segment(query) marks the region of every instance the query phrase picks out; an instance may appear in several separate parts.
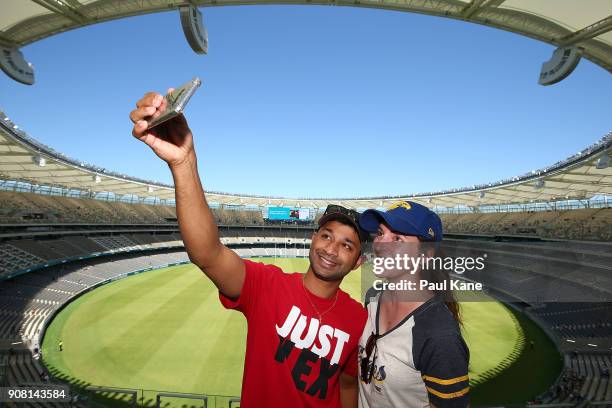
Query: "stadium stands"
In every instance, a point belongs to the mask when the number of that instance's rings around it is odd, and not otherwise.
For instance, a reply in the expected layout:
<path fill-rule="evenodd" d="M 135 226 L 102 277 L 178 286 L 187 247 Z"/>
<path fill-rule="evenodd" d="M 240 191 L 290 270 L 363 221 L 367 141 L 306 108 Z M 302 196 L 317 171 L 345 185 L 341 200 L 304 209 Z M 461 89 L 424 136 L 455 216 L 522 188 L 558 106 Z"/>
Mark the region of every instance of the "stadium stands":
<path fill-rule="evenodd" d="M 29 193 L 8 192 L 2 191 L 0 195 L 0 223 L 18 223 L 29 222 L 40 223 L 45 222 L 72 223 L 163 223 L 170 219 L 176 219 L 174 208 L 169 206 L 157 206 L 141 204 L 130 204 L 98 200 L 63 197 Z"/>
<path fill-rule="evenodd" d="M 549 326 L 561 340 L 571 340 L 582 339 L 587 341 L 592 344 L 604 344 L 612 338 L 612 303 L 597 302 L 571 303 L 562 302 L 558 303 L 548 303 L 543 307 L 533 308 L 532 313 L 547 322 Z M 565 347 L 569 349 L 574 348 L 573 343 Z"/>
<path fill-rule="evenodd" d="M 11 350 L 10 352 L 0 353 L 0 360 L 5 360 L 7 369 L 5 383 L 11 386 L 26 386 L 36 383 L 38 384 L 43 383 L 51 385 L 54 384 L 64 384 L 55 381 L 49 374 L 39 361 L 29 351 L 23 350 Z M 9 407 L 56 408 L 60 408 L 69 406 L 74 407 L 85 407 L 88 405 L 80 403 L 76 398 L 71 400 L 72 403 L 52 402 L 40 402 L 14 403 L 2 403 Z"/>
<path fill-rule="evenodd" d="M 553 211 L 509 212 L 475 213 L 463 214 L 440 214 L 446 233 L 476 234 L 483 235 L 512 235 L 535 236 L 543 238 L 608 241 L 612 241 L 612 208 L 599 208 L 597 209 L 582 209 Z"/>
<path fill-rule="evenodd" d="M 612 353 L 593 353 L 587 353 L 569 352 L 564 354 L 564 367 L 561 375 L 555 384 L 551 386 L 548 393 L 534 402 L 541 404 L 555 404 L 564 403 L 570 406 L 603 406 L 600 401 L 612 401 L 612 381 L 610 374 L 612 367 Z"/>
<path fill-rule="evenodd" d="M 487 255 L 486 266 L 482 271 L 474 270 L 465 273 L 466 277 L 510 294 L 515 298 L 525 302 L 562 301 L 578 301 L 611 300 L 612 290 L 612 244 L 593 242 L 572 243 L 566 242 L 500 242 L 477 240 L 465 240 L 447 239 L 444 244 L 448 254 L 464 255 L 473 252 Z"/>
<path fill-rule="evenodd" d="M 67 223 L 106 224 L 176 224 L 176 213 L 174 207 L 163 205 L 131 204 L 115 201 L 107 201 L 7 191 L 0 191 L 0 224 L 22 224 L 26 223 L 35 225 Z M 517 212 L 489 212 L 460 214 L 440 213 L 446 233 L 454 234 L 487 235 L 517 235 L 559 239 L 612 241 L 612 208 L 606 208 Z M 232 226 L 261 226 L 266 224 L 260 211 L 218 208 L 214 208 L 213 212 L 218 224 Z M 316 225 L 319 214 L 311 225 Z"/>
<path fill-rule="evenodd" d="M 83 198 L 76 198 L 21 192 L 0 191 L 0 224 L 31 223 L 73 223 L 136 224 L 153 224 L 176 223 L 176 213 L 174 207 L 165 205 L 132 204 L 117 201 L 106 201 Z M 264 221 L 260 211 L 234 210 L 221 209 L 212 209 L 217 222 L 223 225 L 264 225 Z"/>
<path fill-rule="evenodd" d="M 68 259 L 88 257 L 94 254 L 102 254 L 116 252 L 148 250 L 169 247 L 182 247 L 182 241 L 178 232 L 152 230 L 151 232 L 130 233 L 118 230 L 101 235 L 91 230 L 90 235 L 61 235 L 69 232 L 53 231 L 42 237 L 40 232 L 33 238 L 22 237 L 6 239 L 0 242 L 0 254 L 7 254 L 0 258 L 0 278 L 7 276 L 11 273 L 45 266 L 53 262 L 58 262 Z M 245 228 L 220 228 L 221 241 L 228 245 L 266 245 L 270 246 L 286 244 L 290 246 L 301 245 L 305 247 L 309 245 L 312 229 L 297 229 L 283 230 L 268 227 L 264 230 Z"/>
<path fill-rule="evenodd" d="M 5 275 L 12 271 L 16 271 L 27 268 L 29 266 L 43 263 L 44 259 L 36 256 L 17 247 L 7 244 L 0 244 L 0 276 Z"/>

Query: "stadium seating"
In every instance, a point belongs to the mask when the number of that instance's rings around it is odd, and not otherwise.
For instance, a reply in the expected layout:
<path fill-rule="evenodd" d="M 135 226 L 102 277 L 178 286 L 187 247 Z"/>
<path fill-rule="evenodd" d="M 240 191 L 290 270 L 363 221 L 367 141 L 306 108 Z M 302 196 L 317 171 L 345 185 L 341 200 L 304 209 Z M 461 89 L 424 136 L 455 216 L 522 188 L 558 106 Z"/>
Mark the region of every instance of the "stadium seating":
<path fill-rule="evenodd" d="M 598 302 L 593 302 L 571 303 L 561 302 L 559 303 L 547 303 L 543 307 L 533 308 L 532 313 L 547 322 L 549 326 L 556 334 L 561 339 L 584 339 L 594 343 L 600 344 L 612 338 L 612 303 Z"/>
<path fill-rule="evenodd" d="M 0 191 L 0 224 L 31 223 L 37 224 L 48 223 L 94 223 L 117 224 L 160 224 L 176 222 L 176 212 L 174 207 L 162 205 L 132 204 L 114 201 L 104 201 L 92 199 L 75 198 L 29 193 L 5 191 Z M 225 225 L 264 225 L 264 221 L 260 211 L 212 209 L 218 223 Z"/>
<path fill-rule="evenodd" d="M 7 274 L 12 271 L 15 271 L 27 268 L 28 266 L 43 263 L 44 259 L 36 256 L 24 250 L 9 244 L 0 244 L 0 276 Z"/>
<path fill-rule="evenodd" d="M 527 242 L 498 242 L 478 240 L 464 240 L 446 239 L 445 248 L 447 255 L 464 256 L 470 254 L 479 256 L 486 254 L 485 269 L 468 271 L 463 275 L 472 280 L 484 283 L 486 287 L 491 287 L 510 294 L 515 298 L 525 302 L 607 300 L 612 294 L 612 244 L 607 243 Z"/>
<path fill-rule="evenodd" d="M 564 366 L 562 374 L 546 395 L 541 398 L 537 403 L 566 403 L 578 406 L 592 402 L 596 404 L 600 401 L 612 401 L 612 380 L 609 373 L 612 369 L 612 354 L 607 352 L 594 353 L 583 352 L 585 353 L 573 352 L 564 353 Z"/>
<path fill-rule="evenodd" d="M 23 193 L 0 191 L 0 207 L 2 211 L 0 215 L 0 223 L 46 223 L 50 222 L 55 223 L 163 223 L 176 218 L 175 212 L 173 207 L 126 203 L 54 196 L 30 193 Z"/>
<path fill-rule="evenodd" d="M 47 371 L 37 359 L 28 350 L 15 350 L 0 354 L 0 358 L 5 359 L 8 364 L 7 377 L 6 381 L 9 386 L 29 385 L 35 383 L 46 383 L 51 384 L 55 383 Z M 29 402 L 16 404 L 6 403 L 8 407 L 59 408 L 67 406 L 69 404 L 58 402 Z M 86 407 L 76 401 L 69 406 L 78 407 Z"/>
<path fill-rule="evenodd" d="M 440 214 L 446 233 L 493 235 L 520 235 L 562 239 L 612 241 L 612 208 L 600 208 L 598 209 L 584 209 L 552 211 L 508 212 L 474 213 L 464 214 L 450 214 L 444 213 Z"/>
<path fill-rule="evenodd" d="M 118 233 L 111 235 L 89 236 L 67 236 L 60 238 L 30 239 L 10 239 L 0 243 L 0 254 L 6 255 L 0 257 L 0 278 L 11 272 L 42 265 L 52 261 L 88 256 L 97 253 L 151 249 L 182 246 L 179 233 L 165 232 L 156 233 Z M 280 245 L 308 245 L 310 241 L 311 230 L 263 231 L 237 228 L 222 228 L 220 231 L 221 241 L 229 245 L 257 245 L 261 244 Z"/>
<path fill-rule="evenodd" d="M 66 197 L 7 191 L 0 191 L 0 224 L 24 224 L 83 223 L 116 224 L 167 224 L 176 222 L 175 207 L 161 205 L 131 204 L 120 202 Z M 446 233 L 457 234 L 503 235 L 523 235 L 562 239 L 612 241 L 612 208 L 604 208 L 590 209 L 514 212 L 493 212 L 460 214 L 440 213 Z M 218 224 L 233 226 L 257 226 L 266 224 L 260 211 L 217 208 L 213 208 L 213 213 Z M 311 225 L 315 225 L 321 215 L 319 213 Z"/>

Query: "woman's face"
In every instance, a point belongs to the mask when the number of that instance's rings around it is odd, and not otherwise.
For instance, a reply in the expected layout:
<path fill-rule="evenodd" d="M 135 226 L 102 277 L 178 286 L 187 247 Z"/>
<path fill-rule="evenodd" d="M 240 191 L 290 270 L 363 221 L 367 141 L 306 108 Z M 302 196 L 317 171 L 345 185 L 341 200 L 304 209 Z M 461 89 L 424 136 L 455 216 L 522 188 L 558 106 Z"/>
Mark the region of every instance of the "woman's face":
<path fill-rule="evenodd" d="M 374 239 L 374 243 L 382 243 L 399 242 L 414 243 L 418 243 L 419 241 L 418 237 L 414 236 L 399 234 L 393 231 L 384 223 L 380 223 L 377 234 Z"/>
<path fill-rule="evenodd" d="M 395 259 L 399 256 L 403 259 L 406 257 L 411 258 L 420 256 L 420 242 L 417 236 L 413 236 L 400 234 L 393 231 L 385 224 L 380 223 L 377 234 L 374 238 L 372 247 L 375 255 L 379 258 L 391 258 Z M 385 270 L 380 276 L 390 279 L 395 279 L 410 273 L 411 271 L 404 268 L 385 268 Z"/>

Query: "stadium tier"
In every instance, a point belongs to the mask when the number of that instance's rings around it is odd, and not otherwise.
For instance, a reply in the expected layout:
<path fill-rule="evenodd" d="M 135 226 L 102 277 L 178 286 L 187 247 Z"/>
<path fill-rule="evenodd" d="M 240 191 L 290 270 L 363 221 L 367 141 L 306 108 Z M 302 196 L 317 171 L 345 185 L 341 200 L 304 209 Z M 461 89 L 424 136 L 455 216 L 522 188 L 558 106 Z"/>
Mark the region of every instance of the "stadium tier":
<path fill-rule="evenodd" d="M 503 212 L 460 214 L 440 214 L 446 231 L 452 233 L 457 233 L 491 235 L 518 235 L 577 240 L 591 240 L 608 241 L 612 240 L 612 213 L 610 208 L 598 208 L 594 209 L 534 211 L 528 212 Z"/>
<path fill-rule="evenodd" d="M 176 212 L 174 207 L 166 205 L 158 205 L 136 204 L 90 199 L 75 198 L 29 193 L 0 191 L 0 224 L 27 223 L 90 223 L 123 224 L 147 224 L 176 223 Z M 264 221 L 261 212 L 218 209 L 213 209 L 217 222 L 226 225 L 263 225 Z"/>
<path fill-rule="evenodd" d="M 23 384 L 41 383 L 52 384 L 62 384 L 51 381 L 50 377 L 43 365 L 27 351 L 14 351 L 9 353 L 8 352 L 0 353 L 0 362 L 4 362 L 8 384 L 12 385 Z M 67 406 L 67 404 L 58 402 L 37 403 L 19 404 L 25 406 L 39 408 L 45 407 L 54 408 L 61 408 Z M 80 406 L 75 403 L 73 406 Z M 7 406 L 12 405 L 7 403 Z"/>
<path fill-rule="evenodd" d="M 164 205 L 129 204 L 113 201 L 106 201 L 26 193 L 0 191 L 0 233 L 9 232 L 8 225 L 17 224 L 31 224 L 35 225 L 72 223 L 89 224 L 176 224 L 175 207 Z M 466 214 L 440 213 L 447 234 L 491 235 L 516 235 L 558 239 L 612 241 L 612 208 L 607 207 L 601 208 L 592 208 L 569 210 L 470 213 Z M 216 208 L 213 212 L 218 224 L 232 226 L 254 226 L 267 224 L 260 211 L 250 211 L 234 209 Z M 312 222 L 304 225 L 316 225 L 316 219 Z"/>
<path fill-rule="evenodd" d="M 552 385 L 548 395 L 540 400 L 539 403 L 566 403 L 570 406 L 578 406 L 588 401 L 608 401 L 612 400 L 612 383 L 610 380 L 610 370 L 612 367 L 612 354 L 600 353 L 582 353 L 572 352 L 564 355 L 564 367 L 562 375 L 555 385 Z"/>

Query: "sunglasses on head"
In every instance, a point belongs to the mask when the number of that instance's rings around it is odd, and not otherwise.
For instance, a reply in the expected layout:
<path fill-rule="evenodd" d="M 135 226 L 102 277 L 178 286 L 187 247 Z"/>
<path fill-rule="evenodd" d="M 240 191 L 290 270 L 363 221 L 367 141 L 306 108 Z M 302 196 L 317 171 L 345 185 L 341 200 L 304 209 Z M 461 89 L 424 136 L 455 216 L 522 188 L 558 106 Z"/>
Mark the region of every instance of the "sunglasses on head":
<path fill-rule="evenodd" d="M 377 347 L 376 344 L 379 335 L 372 333 L 371 334 L 366 342 L 365 349 L 365 357 L 361 359 L 361 380 L 368 385 L 371 381 L 374 373 Z M 370 359 L 372 360 L 370 364 Z"/>

